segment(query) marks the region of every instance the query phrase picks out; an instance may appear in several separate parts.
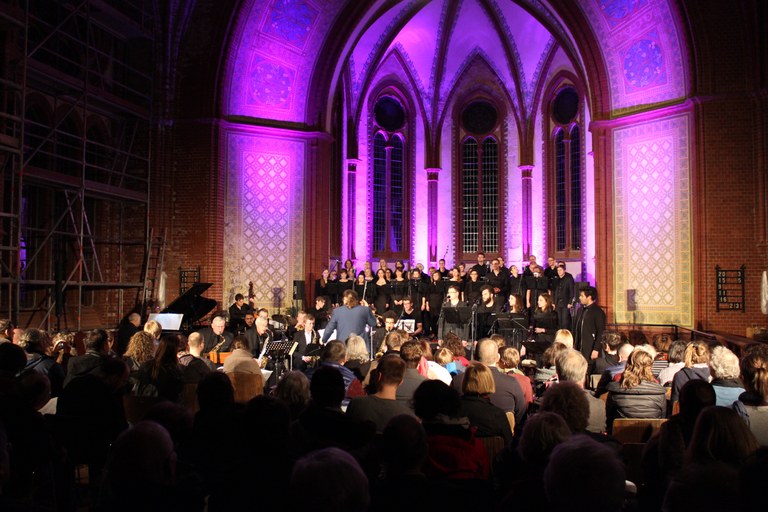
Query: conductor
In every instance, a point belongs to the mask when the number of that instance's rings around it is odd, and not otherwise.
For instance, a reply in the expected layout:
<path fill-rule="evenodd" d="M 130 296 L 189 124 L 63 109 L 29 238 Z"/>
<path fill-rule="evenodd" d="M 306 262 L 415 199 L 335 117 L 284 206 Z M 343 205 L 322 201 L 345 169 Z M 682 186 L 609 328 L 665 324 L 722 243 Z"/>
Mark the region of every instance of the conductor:
<path fill-rule="evenodd" d="M 361 336 L 366 339 L 365 326 L 376 327 L 376 321 L 374 316 L 369 307 L 360 305 L 357 293 L 353 290 L 345 290 L 342 297 L 343 305 L 337 308 L 332 312 L 332 316 L 325 329 L 322 339 L 323 343 L 327 342 L 334 330 L 337 332 L 336 339 L 341 340 L 345 340 L 352 334 L 356 334 Z"/>

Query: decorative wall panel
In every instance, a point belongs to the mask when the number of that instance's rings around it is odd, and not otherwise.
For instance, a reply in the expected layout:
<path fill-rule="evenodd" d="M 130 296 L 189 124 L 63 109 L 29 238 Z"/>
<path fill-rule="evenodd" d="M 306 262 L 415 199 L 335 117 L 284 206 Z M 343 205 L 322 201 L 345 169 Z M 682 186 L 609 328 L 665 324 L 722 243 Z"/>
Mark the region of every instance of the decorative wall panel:
<path fill-rule="evenodd" d="M 256 306 L 272 309 L 289 306 L 292 302 L 293 281 L 303 279 L 303 227 L 304 223 L 303 192 L 305 141 L 266 136 L 262 133 L 249 133 L 247 128 L 227 132 L 227 200 L 225 208 L 224 287 L 223 305 L 232 304 L 236 293 L 246 294 L 249 280 L 254 284 Z"/>
<path fill-rule="evenodd" d="M 614 312 L 616 321 L 691 326 L 693 321 L 692 251 L 690 161 L 690 117 L 686 114 L 679 114 L 668 118 L 641 123 L 615 130 L 613 139 L 615 200 L 614 207 Z M 627 310 L 627 290 L 635 290 L 637 309 L 634 313 Z"/>

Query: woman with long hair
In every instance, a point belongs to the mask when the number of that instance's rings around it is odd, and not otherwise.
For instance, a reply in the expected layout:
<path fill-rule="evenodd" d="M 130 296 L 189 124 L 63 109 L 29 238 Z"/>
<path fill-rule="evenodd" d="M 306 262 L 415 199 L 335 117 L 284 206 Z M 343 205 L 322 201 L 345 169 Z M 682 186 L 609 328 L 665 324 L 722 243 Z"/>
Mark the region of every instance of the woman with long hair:
<path fill-rule="evenodd" d="M 161 336 L 154 358 L 144 363 L 136 374 L 137 383 L 134 385 L 133 394 L 144 396 L 156 396 L 174 402 L 178 402 L 184 383 L 182 371 L 177 359 L 179 342 L 177 336 L 173 334 L 166 334 Z"/>
<path fill-rule="evenodd" d="M 384 268 L 379 268 L 376 273 L 377 278 L 374 283 L 375 293 L 375 306 L 376 314 L 381 315 L 387 311 L 391 306 L 392 303 L 390 291 L 390 284 L 386 278 L 386 274 Z"/>
<path fill-rule="evenodd" d="M 390 283 L 391 287 L 392 303 L 391 309 L 399 316 L 403 310 L 403 300 L 408 294 L 408 283 L 403 268 L 397 266 L 394 273 L 394 277 Z"/>
<path fill-rule="evenodd" d="M 462 391 L 460 416 L 466 416 L 472 426 L 477 428 L 477 436 L 482 437 L 499 436 L 505 439 L 505 444 L 511 443 L 513 434 L 511 428 L 504 411 L 491 403 L 489 395 L 496 391 L 492 370 L 482 363 L 472 362 L 465 370 L 462 382 Z"/>
<path fill-rule="evenodd" d="M 671 402 L 678 402 L 680 390 L 684 384 L 690 380 L 699 379 L 711 382 L 711 376 L 709 367 L 710 357 L 710 349 L 706 342 L 700 341 L 692 341 L 686 346 L 684 360 L 684 367 L 674 375 L 672 383 Z"/>
<path fill-rule="evenodd" d="M 139 331 L 131 337 L 127 348 L 123 358 L 132 373 L 138 371 L 143 364 L 154 358 L 155 350 L 154 339 L 150 334 L 144 331 Z"/>
<path fill-rule="evenodd" d="M 555 333 L 558 329 L 558 319 L 550 293 L 542 293 L 537 300 L 537 307 L 533 314 L 533 325 L 537 343 L 544 343 L 551 344 L 554 340 Z"/>
<path fill-rule="evenodd" d="M 666 390 L 655 379 L 652 372 L 653 357 L 644 349 L 635 349 L 628 357 L 625 368 L 620 381 L 613 381 L 607 385 L 608 395 L 606 405 L 607 430 L 610 435 L 612 431 L 613 420 L 617 418 L 664 418 L 666 414 Z"/>

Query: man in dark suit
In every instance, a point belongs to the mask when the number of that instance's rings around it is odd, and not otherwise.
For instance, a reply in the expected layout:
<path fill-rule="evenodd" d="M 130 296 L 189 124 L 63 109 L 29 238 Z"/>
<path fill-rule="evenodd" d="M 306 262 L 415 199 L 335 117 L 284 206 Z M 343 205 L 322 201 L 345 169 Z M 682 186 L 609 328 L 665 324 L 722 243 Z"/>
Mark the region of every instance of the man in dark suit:
<path fill-rule="evenodd" d="M 125 317 L 118 330 L 116 340 L 116 345 L 114 348 L 115 353 L 121 358 L 126 351 L 131 338 L 135 333 L 139 331 L 139 327 L 141 323 L 141 317 L 138 313 L 134 312 Z"/>
<path fill-rule="evenodd" d="M 480 341 L 477 354 L 479 361 L 489 367 L 493 375 L 496 391 L 489 395 L 490 402 L 504 411 L 514 413 L 516 424 L 516 432 L 520 432 L 517 428 L 521 423 L 527 410 L 527 403 L 521 386 L 515 378 L 500 371 L 497 366 L 500 357 L 497 343 L 489 338 Z M 464 373 L 460 372 L 452 379 L 452 386 L 461 393 Z"/>
<path fill-rule="evenodd" d="M 97 329 L 88 332 L 84 341 L 86 350 L 84 355 L 71 358 L 68 363 L 67 374 L 64 383 L 65 388 L 73 379 L 90 374 L 100 367 L 109 357 L 109 335 L 103 330 Z"/>
<path fill-rule="evenodd" d="M 323 343 L 327 342 L 335 330 L 337 334 L 335 338 L 339 340 L 346 340 L 350 334 L 357 334 L 369 341 L 369 339 L 365 329 L 366 325 L 370 327 L 376 327 L 376 321 L 374 316 L 369 307 L 360 305 L 357 294 L 354 290 L 346 290 L 343 294 L 343 305 L 334 310 L 323 334 Z"/>
<path fill-rule="evenodd" d="M 573 326 L 570 312 L 575 301 L 575 283 L 571 274 L 566 272 L 564 263 L 557 264 L 557 277 L 552 280 L 552 291 L 560 329 L 569 329 Z"/>
<path fill-rule="evenodd" d="M 197 331 L 202 337 L 204 341 L 204 348 L 202 354 L 206 354 L 215 348 L 220 352 L 228 352 L 232 344 L 233 338 L 230 333 L 225 331 L 226 321 L 225 316 L 217 315 L 212 319 L 210 326 Z"/>
<path fill-rule="evenodd" d="M 573 329 L 574 343 L 574 348 L 580 351 L 593 367 L 595 361 L 600 355 L 600 342 L 606 323 L 606 316 L 604 311 L 596 304 L 597 296 L 597 290 L 593 287 L 587 287 L 580 292 L 579 296 L 579 300 L 582 306 L 577 314 Z"/>
<path fill-rule="evenodd" d="M 485 261 L 485 255 L 482 251 L 478 253 L 477 260 L 477 264 L 472 267 L 470 271 L 474 270 L 477 271 L 478 275 L 481 280 L 486 277 L 488 272 L 488 268 Z"/>

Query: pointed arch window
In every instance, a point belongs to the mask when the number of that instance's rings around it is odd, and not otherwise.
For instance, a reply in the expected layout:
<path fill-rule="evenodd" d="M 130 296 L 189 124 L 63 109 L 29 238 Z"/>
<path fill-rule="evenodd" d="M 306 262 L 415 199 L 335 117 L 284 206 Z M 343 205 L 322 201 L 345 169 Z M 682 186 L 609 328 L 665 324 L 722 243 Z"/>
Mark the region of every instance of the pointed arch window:
<path fill-rule="evenodd" d="M 384 96 L 376 102 L 373 120 L 375 132 L 372 143 L 373 154 L 372 163 L 372 253 L 375 258 L 392 258 L 403 259 L 408 258 L 409 237 L 408 220 L 409 210 L 407 206 L 409 198 L 409 153 L 406 116 L 401 102 L 390 96 Z"/>
<path fill-rule="evenodd" d="M 503 169 L 500 157 L 502 151 L 499 141 L 503 139 L 498 121 L 498 113 L 495 106 L 483 100 L 471 102 L 462 112 L 460 152 L 461 157 L 457 170 L 458 193 L 457 204 L 458 237 L 457 244 L 459 261 L 470 261 L 475 259 L 480 251 L 491 257 L 501 253 L 503 246 L 503 205 L 501 199 L 503 195 Z"/>
<path fill-rule="evenodd" d="M 550 254 L 557 258 L 577 259 L 581 257 L 582 243 L 583 177 L 581 129 L 579 125 L 579 95 L 573 87 L 568 86 L 559 91 L 552 102 L 551 121 L 553 127 L 549 143 L 550 150 L 548 209 L 552 213 L 549 217 L 549 240 Z"/>

